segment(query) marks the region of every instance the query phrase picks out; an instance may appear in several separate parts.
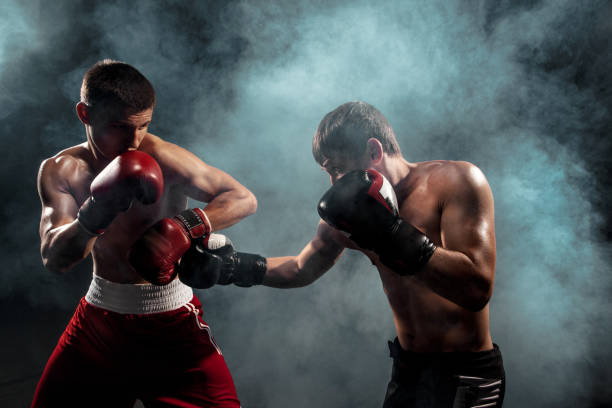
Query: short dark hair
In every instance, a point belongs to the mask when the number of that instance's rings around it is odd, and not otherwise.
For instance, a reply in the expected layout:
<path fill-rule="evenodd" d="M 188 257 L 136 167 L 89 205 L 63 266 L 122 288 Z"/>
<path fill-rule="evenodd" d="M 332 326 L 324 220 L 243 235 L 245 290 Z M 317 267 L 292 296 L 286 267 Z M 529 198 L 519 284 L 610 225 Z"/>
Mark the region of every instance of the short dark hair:
<path fill-rule="evenodd" d="M 315 160 L 322 165 L 326 159 L 337 156 L 354 158 L 364 153 L 366 148 L 368 139 L 374 138 L 380 141 L 384 152 L 390 155 L 400 154 L 400 148 L 392 128 L 387 120 L 380 111 L 373 106 L 364 102 L 358 101 L 343 104 L 324 116 L 320 123 L 314 136 L 312 149 Z"/>
<path fill-rule="evenodd" d="M 133 67 L 125 63 L 109 59 L 105 59 L 93 65 L 84 75 L 81 88 L 81 101 L 96 110 L 110 107 L 122 109 L 126 108 L 138 112 L 153 107 L 156 99 L 153 87 L 146 77 Z"/>

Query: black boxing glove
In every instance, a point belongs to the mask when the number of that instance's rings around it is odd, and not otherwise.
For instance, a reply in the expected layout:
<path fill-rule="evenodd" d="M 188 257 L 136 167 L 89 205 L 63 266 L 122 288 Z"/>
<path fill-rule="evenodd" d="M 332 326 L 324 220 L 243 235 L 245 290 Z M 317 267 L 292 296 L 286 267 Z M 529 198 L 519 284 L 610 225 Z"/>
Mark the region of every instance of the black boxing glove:
<path fill-rule="evenodd" d="M 266 258 L 255 254 L 236 252 L 233 247 L 232 243 L 226 236 L 219 234 L 211 234 L 205 239 L 200 238 L 194 241 L 191 247 L 183 256 L 178 267 L 178 277 L 185 284 L 194 288 L 204 289 L 209 288 L 217 284 L 223 285 L 234 284 L 241 287 L 248 287 L 261 284 L 267 268 Z"/>
<path fill-rule="evenodd" d="M 319 201 L 318 212 L 321 218 L 330 225 L 349 234 L 350 239 L 362 248 L 375 251 L 382 263 L 400 275 L 414 274 L 428 262 L 436 248 L 429 238 L 400 217 L 396 197 L 392 187 L 383 175 L 373 169 L 349 172 L 335 182 Z"/>

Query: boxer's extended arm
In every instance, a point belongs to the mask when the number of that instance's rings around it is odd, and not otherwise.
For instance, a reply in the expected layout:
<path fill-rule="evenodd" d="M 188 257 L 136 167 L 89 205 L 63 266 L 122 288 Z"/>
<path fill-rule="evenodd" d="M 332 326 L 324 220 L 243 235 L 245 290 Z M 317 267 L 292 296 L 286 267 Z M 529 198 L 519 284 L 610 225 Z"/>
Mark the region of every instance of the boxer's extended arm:
<path fill-rule="evenodd" d="M 291 288 L 305 286 L 311 283 L 332 267 L 342 252 L 343 247 L 325 236 L 329 234 L 331 228 L 321 222 L 316 235 L 297 256 L 277 257 L 267 259 L 255 254 L 236 252 L 231 241 L 225 236 L 218 234 L 211 234 L 206 240 L 198 239 L 182 257 L 177 269 L 179 278 L 186 284 L 195 288 L 208 288 L 216 284 L 226 285 L 231 284 L 244 287 L 263 284 L 268 286 L 280 288 Z"/>
<path fill-rule="evenodd" d="M 279 288 L 293 288 L 306 286 L 313 282 L 321 276 L 334 265 L 341 255 L 345 248 L 333 238 L 334 230 L 322 221 L 319 224 L 316 235 L 302 250 L 299 255 L 295 256 L 277 257 L 267 258 L 267 270 L 263 281 L 263 285 Z"/>
<path fill-rule="evenodd" d="M 475 166 L 468 163 L 457 163 L 455 168 L 440 175 L 440 186 L 445 190 L 441 218 L 441 238 L 442 244 L 435 252 L 425 267 L 417 273 L 416 277 L 437 293 L 459 305 L 473 311 L 481 310 L 489 301 L 493 287 L 495 263 L 494 205 L 491 190 L 483 173 Z"/>
<path fill-rule="evenodd" d="M 96 237 L 88 233 L 81 227 L 76 219 L 77 213 L 79 208 L 74 198 L 70 193 L 67 179 L 65 178 L 66 172 L 73 172 L 75 164 L 71 159 L 63 157 L 44 160 L 39 170 L 37 184 L 42 206 L 42 212 L 39 231 L 41 239 L 41 254 L 45 267 L 51 271 L 59 273 L 65 272 L 88 255 L 94 245 Z"/>

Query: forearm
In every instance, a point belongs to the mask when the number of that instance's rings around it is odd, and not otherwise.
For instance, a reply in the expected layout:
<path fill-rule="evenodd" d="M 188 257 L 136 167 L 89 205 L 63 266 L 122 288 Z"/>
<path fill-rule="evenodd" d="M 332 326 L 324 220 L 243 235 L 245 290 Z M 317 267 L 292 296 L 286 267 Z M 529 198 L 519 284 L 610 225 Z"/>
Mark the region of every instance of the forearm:
<path fill-rule="evenodd" d="M 263 284 L 267 286 L 279 288 L 294 288 L 306 286 L 312 283 L 321 276 L 334 265 L 335 260 L 339 255 L 327 259 L 324 257 L 314 257 L 294 256 L 267 258 L 267 270 L 264 279 Z"/>
<path fill-rule="evenodd" d="M 438 247 L 426 265 L 416 273 L 415 277 L 423 282 L 432 290 L 441 296 L 469 310 L 476 311 L 481 310 L 489 301 L 492 290 L 492 283 L 483 269 L 466 255 L 460 252 L 448 250 Z"/>
<path fill-rule="evenodd" d="M 257 206 L 257 202 L 255 196 L 249 191 L 240 191 L 232 190 L 220 194 L 212 199 L 204 209 L 214 231 L 219 231 L 229 227 L 235 224 L 244 218 L 255 213 Z"/>
<path fill-rule="evenodd" d="M 182 256 L 179 266 L 179 278 L 187 285 L 198 288 L 207 288 L 217 284 L 223 285 L 232 284 L 243 287 L 262 285 L 279 288 L 296 288 L 310 284 L 331 268 L 342 252 L 343 247 L 329 243 L 325 244 L 320 238 L 315 238 L 296 256 L 275 257 L 265 258 L 257 254 L 242 252 L 236 252 L 230 240 L 222 234 L 212 233 L 205 239 L 200 239 Z"/>
<path fill-rule="evenodd" d="M 96 237 L 86 232 L 75 219 L 72 223 L 65 224 L 48 231 L 43 238 L 41 249 L 41 254 L 44 266 L 50 271 L 58 273 L 63 273 L 67 271 L 80 261 L 87 257 L 94 245 Z"/>
<path fill-rule="evenodd" d="M 294 288 L 306 286 L 314 280 L 309 278 L 305 272 L 300 273 L 297 257 L 295 256 L 287 256 L 285 257 L 281 257 L 267 258 L 267 270 L 262 284 L 266 286 L 278 288 Z"/>

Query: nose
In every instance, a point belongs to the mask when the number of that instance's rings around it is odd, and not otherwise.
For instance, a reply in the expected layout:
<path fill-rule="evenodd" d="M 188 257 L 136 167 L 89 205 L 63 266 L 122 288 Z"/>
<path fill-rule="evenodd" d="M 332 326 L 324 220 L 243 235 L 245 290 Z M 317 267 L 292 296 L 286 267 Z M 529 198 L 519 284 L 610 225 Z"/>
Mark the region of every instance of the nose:
<path fill-rule="evenodd" d="M 141 142 L 144 137 L 144 134 L 141 135 L 137 128 L 133 128 L 132 129 L 131 128 L 126 136 L 127 146 L 128 151 L 129 150 L 136 150 L 139 146 Z"/>

